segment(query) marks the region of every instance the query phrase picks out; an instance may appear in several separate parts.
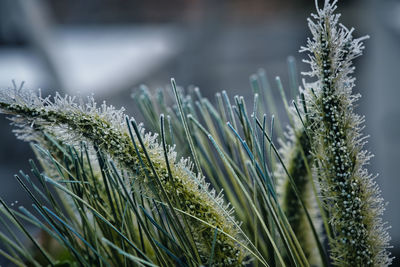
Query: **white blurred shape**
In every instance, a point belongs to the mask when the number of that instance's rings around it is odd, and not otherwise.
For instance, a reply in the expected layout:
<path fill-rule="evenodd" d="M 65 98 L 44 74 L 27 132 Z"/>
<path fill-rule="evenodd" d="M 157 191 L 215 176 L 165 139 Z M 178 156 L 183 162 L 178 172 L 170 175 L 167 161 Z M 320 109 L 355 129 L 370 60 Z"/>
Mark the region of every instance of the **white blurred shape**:
<path fill-rule="evenodd" d="M 56 39 L 58 44 L 56 49 L 59 51 L 56 63 L 59 68 L 60 76 L 67 92 L 74 94 L 78 92 L 82 94 L 94 93 L 99 94 L 113 94 L 107 90 L 111 90 L 125 89 L 133 84 L 137 83 L 146 76 L 179 52 L 180 43 L 177 32 L 173 29 L 147 26 L 143 27 L 109 27 L 66 28 L 60 31 Z"/>
<path fill-rule="evenodd" d="M 86 95 L 92 93 L 99 95 L 111 95 L 138 83 L 169 60 L 178 54 L 182 46 L 182 40 L 176 28 L 165 26 L 101 26 L 85 27 L 67 27 L 55 28 L 50 39 L 53 51 L 47 54 L 52 56 L 52 61 L 61 80 L 62 88 L 51 88 L 58 91 L 64 91 L 70 94 L 78 94 Z M 15 78 L 16 82 L 26 81 L 29 87 L 34 88 L 46 86 L 49 81 L 49 74 L 39 57 L 28 50 L 20 49 L 0 49 L 0 87 L 6 87 L 11 85 L 11 80 Z"/>
<path fill-rule="evenodd" d="M 32 52 L 22 49 L 18 49 L 4 48 L 0 50 L 0 88 L 4 88 L 12 86 L 12 79 L 18 84 L 24 80 L 30 88 L 38 88 L 46 85 L 48 78 L 47 74 L 40 61 Z"/>

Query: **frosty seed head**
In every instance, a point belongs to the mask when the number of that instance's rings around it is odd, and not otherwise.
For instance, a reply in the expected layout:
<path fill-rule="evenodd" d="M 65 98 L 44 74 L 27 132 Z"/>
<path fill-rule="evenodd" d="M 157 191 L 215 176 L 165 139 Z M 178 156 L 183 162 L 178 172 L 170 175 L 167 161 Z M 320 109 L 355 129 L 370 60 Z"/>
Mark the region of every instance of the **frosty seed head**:
<path fill-rule="evenodd" d="M 314 83 L 304 83 L 307 105 L 312 120 L 310 130 L 314 136 L 312 147 L 318 161 L 321 193 L 331 218 L 330 223 L 334 232 L 331 246 L 331 257 L 335 265 L 366 266 L 387 266 L 391 261 L 387 250 L 389 238 L 386 229 L 380 226 L 382 204 L 380 193 L 375 184 L 372 177 L 364 167 L 370 158 L 366 157 L 363 148 L 363 137 L 361 133 L 363 119 L 353 112 L 355 102 L 359 96 L 351 94 L 355 79 L 352 75 L 354 71 L 353 60 L 362 54 L 363 42 L 368 36 L 356 39 L 352 37 L 354 29 L 348 29 L 339 22 L 340 15 L 334 13 L 336 9 L 336 1 L 325 1 L 321 9 L 317 7 L 317 11 L 308 22 L 312 37 L 307 40 L 307 45 L 300 50 L 308 53 L 308 60 L 304 61 L 310 65 L 311 71 L 303 73 L 313 79 Z"/>
<path fill-rule="evenodd" d="M 118 110 L 104 102 L 99 107 L 92 96 L 85 101 L 79 100 L 79 104 L 75 97 L 57 95 L 52 99 L 44 98 L 32 91 L 14 87 L 4 90 L 0 90 L 0 112 L 12 115 L 13 124 L 18 127 L 15 131 L 18 137 L 26 141 L 41 142 L 40 136 L 37 132 L 47 131 L 63 143 L 78 146 L 80 141 L 85 140 L 94 148 L 102 150 L 111 158 L 124 167 L 124 171 L 138 173 L 137 180 L 145 186 L 151 183 L 154 189 L 154 174 L 146 175 L 142 169 L 140 159 L 146 159 L 144 149 L 146 150 L 166 192 L 170 196 L 175 194 L 180 206 L 185 212 L 200 219 L 192 219 L 189 231 L 193 233 L 202 260 L 207 261 L 210 254 L 209 241 L 213 240 L 214 230 L 200 221 L 204 221 L 230 235 L 218 234 L 218 244 L 215 248 L 215 253 L 222 262 L 215 261 L 215 266 L 222 266 L 227 262 L 232 266 L 240 266 L 246 255 L 242 246 L 236 243 L 230 236 L 241 240 L 237 223 L 232 214 L 232 209 L 228 209 L 222 194 L 217 194 L 205 180 L 205 177 L 193 172 L 193 164 L 189 158 L 177 159 L 173 146 L 167 152 L 172 177 L 174 177 L 174 184 L 168 183 L 168 168 L 165 159 L 163 149 L 158 140 L 157 134 L 146 133 L 143 127 L 139 125 L 139 134 L 144 146 L 136 150 L 126 126 L 126 116 L 123 109 Z M 139 136 L 133 135 L 134 143 L 139 144 Z M 156 190 L 162 190 L 156 186 Z M 149 161 L 144 163 L 149 165 Z M 149 188 L 148 193 L 152 193 Z"/>

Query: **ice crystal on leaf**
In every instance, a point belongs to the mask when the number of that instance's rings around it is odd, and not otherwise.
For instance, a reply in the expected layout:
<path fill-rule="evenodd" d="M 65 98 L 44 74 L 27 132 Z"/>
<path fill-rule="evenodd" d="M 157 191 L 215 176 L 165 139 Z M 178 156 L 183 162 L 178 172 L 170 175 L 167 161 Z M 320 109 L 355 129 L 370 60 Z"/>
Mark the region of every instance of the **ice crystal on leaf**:
<path fill-rule="evenodd" d="M 190 215 L 190 222 L 188 231 L 192 233 L 200 254 L 201 260 L 207 261 L 211 252 L 211 243 L 215 231 L 210 225 L 217 227 L 219 231 L 214 251 L 216 258 L 213 264 L 217 266 L 240 266 L 245 256 L 244 249 L 233 238 L 240 240 L 238 225 L 233 216 L 232 211 L 224 202 L 223 195 L 215 192 L 205 180 L 204 176 L 194 173 L 190 159 L 177 159 L 173 146 L 167 153 L 170 166 L 168 168 L 163 149 L 158 140 L 157 134 L 146 133 L 144 128 L 139 125 L 138 130 L 144 146 L 140 146 L 139 137 L 133 133 L 133 143 L 126 125 L 127 118 L 123 109 L 116 109 L 103 103 L 99 107 L 91 96 L 85 101 L 69 96 L 62 96 L 58 94 L 52 99 L 48 97 L 44 98 L 31 91 L 16 87 L 0 91 L 0 112 L 12 115 L 11 120 L 18 127 L 15 131 L 18 137 L 27 141 L 42 142 L 42 132 L 48 132 L 61 142 L 72 145 L 78 145 L 80 141 L 85 140 L 92 145 L 93 150 L 101 150 L 121 166 L 123 171 L 135 173 L 139 183 L 148 188 L 146 194 L 151 194 L 152 190 L 156 190 L 159 196 L 162 189 L 155 183 L 156 174 L 160 179 L 161 184 L 170 199 L 176 199 L 175 207 Z M 145 150 L 148 154 L 151 162 L 146 161 Z M 155 170 L 155 174 L 151 172 L 151 163 Z M 173 182 L 168 178 L 170 174 L 173 178 Z"/>
<path fill-rule="evenodd" d="M 363 149 L 365 138 L 361 132 L 363 127 L 364 118 L 354 113 L 354 102 L 360 97 L 351 93 L 355 84 L 353 59 L 361 55 L 364 48 L 363 41 L 369 36 L 353 39 L 353 29 L 348 29 L 339 22 L 340 14 L 335 14 L 336 2 L 325 1 L 323 8 L 319 9 L 317 3 L 317 14 L 313 14 L 308 21 L 312 35 L 312 39 L 308 39 L 307 46 L 301 48 L 301 52 L 307 52 L 309 59 L 304 61 L 310 64 L 311 71 L 304 73 L 314 79 L 314 82 L 304 84 L 310 121 L 309 131 L 313 133 L 314 138 L 313 151 L 315 155 L 322 196 L 330 217 L 330 224 L 333 229 L 333 235 L 330 241 L 331 257 L 335 265 L 342 266 L 387 266 L 391 261 L 387 251 L 389 238 L 385 225 L 382 221 L 381 216 L 384 209 L 379 189 L 374 181 L 375 177 L 369 173 L 365 167 L 372 155 Z"/>

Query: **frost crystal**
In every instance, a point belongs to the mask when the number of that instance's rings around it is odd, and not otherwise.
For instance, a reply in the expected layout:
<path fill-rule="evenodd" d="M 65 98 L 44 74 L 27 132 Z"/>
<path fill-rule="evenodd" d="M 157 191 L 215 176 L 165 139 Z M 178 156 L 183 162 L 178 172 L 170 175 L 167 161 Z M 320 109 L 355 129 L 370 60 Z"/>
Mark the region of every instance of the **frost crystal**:
<path fill-rule="evenodd" d="M 126 126 L 126 117 L 123 109 L 118 110 L 104 103 L 98 107 L 92 96 L 86 102 L 81 100 L 77 102 L 76 97 L 56 95 L 52 101 L 50 97 L 44 98 L 30 91 L 15 87 L 7 90 L 0 90 L 0 112 L 13 115 L 11 119 L 18 128 L 15 131 L 18 137 L 27 141 L 42 142 L 42 131 L 50 133 L 60 141 L 67 144 L 76 145 L 82 140 L 86 140 L 96 149 L 100 149 L 123 167 L 123 171 L 135 173 L 139 183 L 145 186 L 151 184 L 152 190 L 162 190 L 155 185 L 155 174 L 150 174 L 150 163 L 146 161 L 145 149 L 148 154 L 162 185 L 169 197 L 173 196 L 177 203 L 175 207 L 181 209 L 193 218 L 188 229 L 192 234 L 198 248 L 201 259 L 205 262 L 209 259 L 211 241 L 215 231 L 208 225 L 212 225 L 230 236 L 220 233 L 218 235 L 214 253 L 219 261 L 215 260 L 214 266 L 240 266 L 246 254 L 242 246 L 232 239 L 241 240 L 238 225 L 232 214 L 232 209 L 224 203 L 223 195 L 210 188 L 204 177 L 193 172 L 191 160 L 187 159 L 177 160 L 173 146 L 168 152 L 168 160 L 170 164 L 170 170 L 174 183 L 169 179 L 167 163 L 164 156 L 163 148 L 158 142 L 156 134 L 146 133 L 143 127 L 139 126 L 139 131 L 145 147 L 139 147 L 139 136 L 133 135 L 134 142 L 138 145 L 138 150 L 135 149 Z M 143 160 L 147 166 L 142 167 Z"/>
<path fill-rule="evenodd" d="M 335 14 L 336 2 L 325 1 L 322 9 L 317 8 L 317 14 L 312 14 L 312 19 L 308 20 L 313 39 L 308 39 L 306 47 L 302 47 L 301 51 L 308 52 L 309 59 L 304 61 L 310 64 L 312 70 L 303 74 L 315 79 L 314 83 L 305 83 L 306 99 L 309 108 L 310 128 L 314 136 L 313 151 L 317 160 L 317 170 L 320 180 L 321 193 L 329 213 L 333 235 L 330 246 L 331 250 L 331 257 L 335 265 L 344 266 L 385 266 L 390 264 L 391 260 L 387 251 L 389 238 L 385 225 L 382 221 L 381 216 L 384 209 L 378 188 L 372 176 L 365 167 L 371 156 L 363 147 L 365 137 L 361 134 L 363 118 L 353 112 L 354 103 L 360 96 L 351 94 L 355 79 L 352 75 L 355 69 L 351 61 L 361 55 L 364 47 L 362 41 L 368 37 L 353 39 L 353 29 L 348 29 L 339 23 L 340 14 Z"/>

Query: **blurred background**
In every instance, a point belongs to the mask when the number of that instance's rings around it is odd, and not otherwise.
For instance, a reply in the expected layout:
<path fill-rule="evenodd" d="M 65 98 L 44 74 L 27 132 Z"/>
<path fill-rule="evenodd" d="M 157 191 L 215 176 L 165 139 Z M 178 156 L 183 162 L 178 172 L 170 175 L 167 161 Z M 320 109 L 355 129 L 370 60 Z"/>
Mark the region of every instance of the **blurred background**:
<path fill-rule="evenodd" d="M 106 99 L 111 105 L 126 107 L 131 115 L 136 114 L 135 104 L 130 98 L 133 89 L 143 83 L 154 89 L 167 85 L 173 76 L 181 86 L 197 85 L 201 88 L 203 95 L 213 98 L 215 91 L 226 90 L 231 94 L 251 95 L 248 77 L 260 68 L 265 68 L 270 79 L 280 75 L 284 84 L 288 86 L 287 58 L 290 54 L 297 59 L 299 71 L 309 68 L 300 61 L 305 56 L 297 53 L 310 34 L 305 20 L 315 9 L 313 0 L 168 0 L 89 0 L 85 1 L 73 0 L 0 0 L 0 88 L 11 87 L 13 79 L 18 84 L 24 80 L 28 88 L 42 88 L 44 94 L 64 93 L 86 95 L 93 93 L 98 100 Z M 342 16 L 342 23 L 356 28 L 355 36 L 369 34 L 372 38 L 366 42 L 365 56 L 357 60 L 357 86 L 355 90 L 363 95 L 357 111 L 366 115 L 366 133 L 372 135 L 367 146 L 375 155 L 369 170 L 380 174 L 377 180 L 381 187 L 383 197 L 388 203 L 384 218 L 392 225 L 391 234 L 394 255 L 400 256 L 400 224 L 399 195 L 400 181 L 398 174 L 400 143 L 400 79 L 400 0 L 340 0 L 338 9 Z M 20 169 L 29 170 L 28 159 L 33 157 L 28 144 L 16 140 L 6 119 L 0 116 L 0 195 L 8 204 L 17 201 L 23 203 L 27 198 L 19 188 L 12 175 Z"/>

